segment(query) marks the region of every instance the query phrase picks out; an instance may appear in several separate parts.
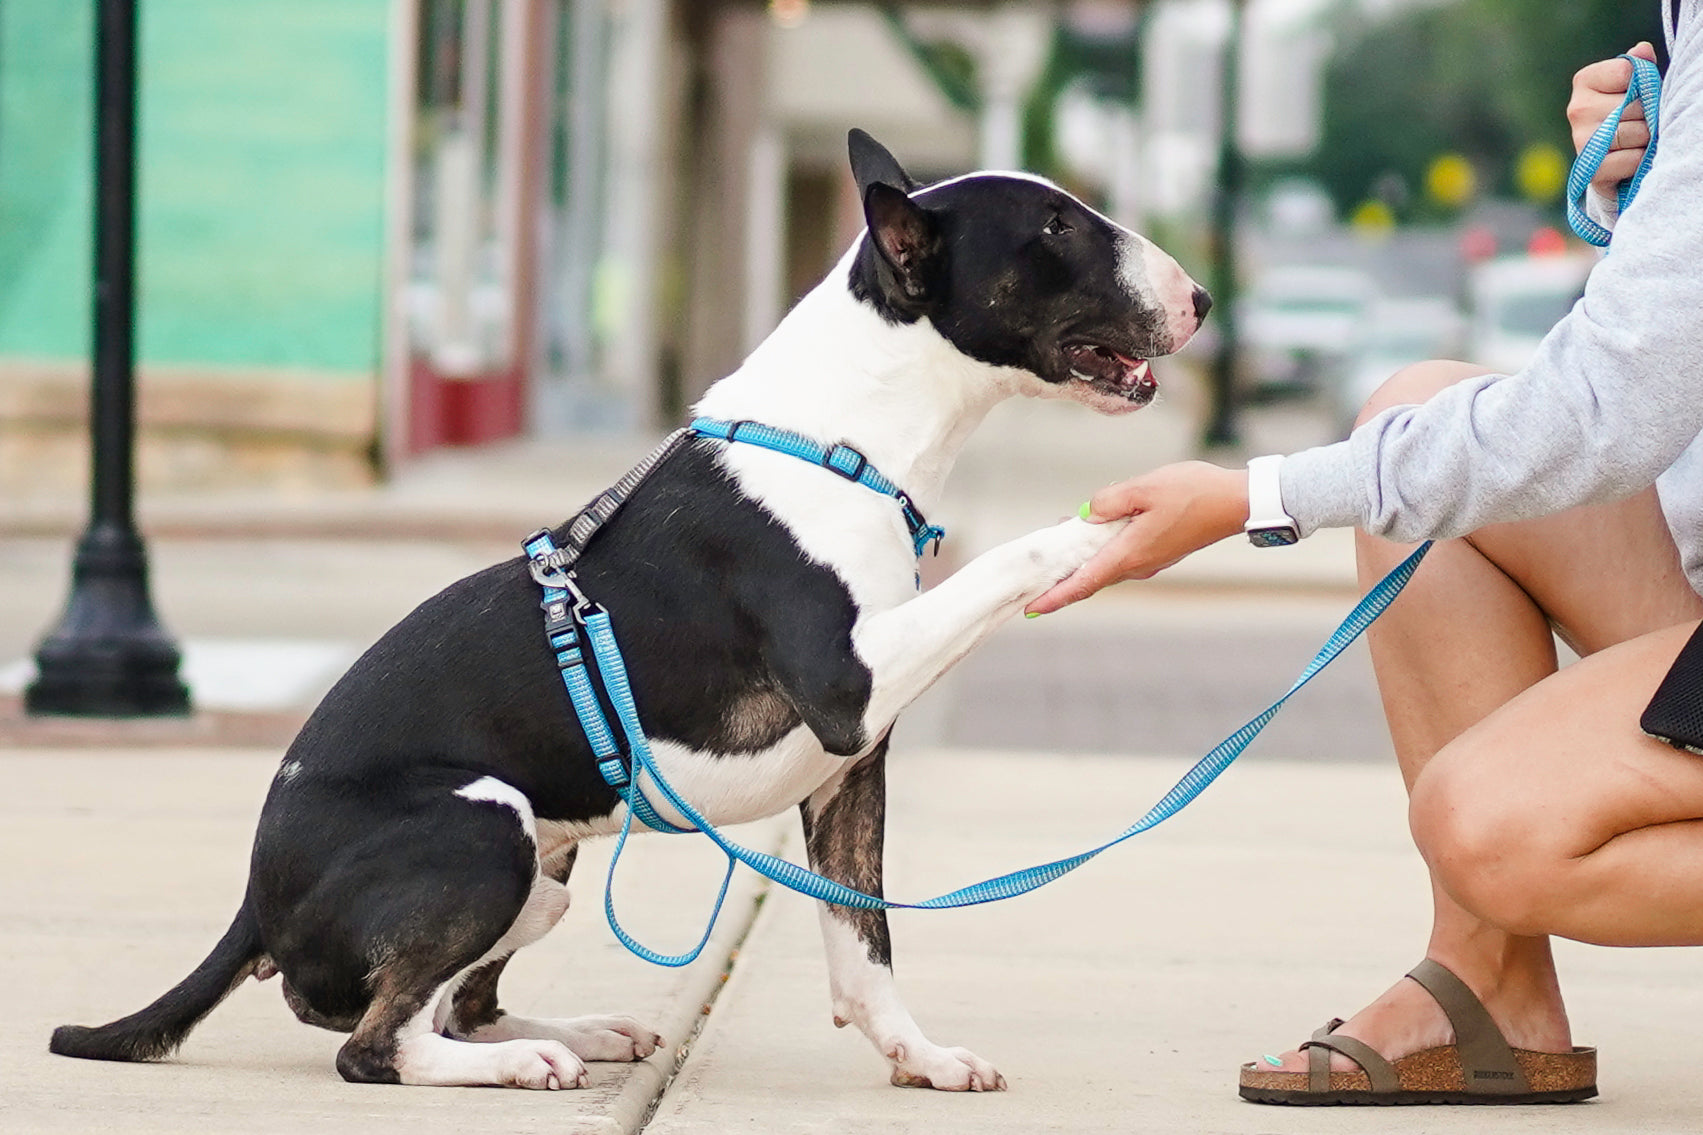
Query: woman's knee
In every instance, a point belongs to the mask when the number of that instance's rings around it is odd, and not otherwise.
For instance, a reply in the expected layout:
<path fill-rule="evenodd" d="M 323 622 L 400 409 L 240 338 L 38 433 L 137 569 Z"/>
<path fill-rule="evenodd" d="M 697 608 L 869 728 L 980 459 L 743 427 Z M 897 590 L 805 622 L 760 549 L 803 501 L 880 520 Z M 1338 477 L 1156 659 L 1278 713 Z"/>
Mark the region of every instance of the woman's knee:
<path fill-rule="evenodd" d="M 1433 360 L 1410 365 L 1397 372 L 1371 395 L 1356 420 L 1357 427 L 1392 406 L 1423 403 L 1442 390 L 1461 381 L 1489 373 L 1488 368 L 1469 363 L 1445 360 Z"/>
<path fill-rule="evenodd" d="M 1434 757 L 1417 778 L 1410 795 L 1410 823 L 1414 839 L 1436 882 L 1466 910 L 1498 928 L 1521 936 L 1548 933 L 1554 905 L 1559 900 L 1570 858 L 1555 834 L 1542 824 L 1544 812 L 1530 787 L 1497 773 L 1489 753 L 1476 760 L 1469 745 L 1459 740 Z"/>

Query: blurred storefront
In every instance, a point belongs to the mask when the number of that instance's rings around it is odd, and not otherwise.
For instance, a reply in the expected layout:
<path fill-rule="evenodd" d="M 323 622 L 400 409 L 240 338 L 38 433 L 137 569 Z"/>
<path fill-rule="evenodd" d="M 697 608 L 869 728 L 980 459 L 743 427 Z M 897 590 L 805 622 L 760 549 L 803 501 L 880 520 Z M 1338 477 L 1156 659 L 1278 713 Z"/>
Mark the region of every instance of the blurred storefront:
<path fill-rule="evenodd" d="M 952 2 L 894 6 L 742 0 L 305 0 L 251 5 L 205 0 L 142 0 L 138 346 L 143 486 L 357 484 L 436 446 L 483 444 L 518 435 L 654 430 L 738 361 L 831 262 L 862 223 L 844 171 L 844 131 L 856 124 L 884 139 L 919 176 L 949 174 L 1015 151 L 1015 95 L 1042 61 L 1015 50 L 1050 33 L 1048 5 Z M 0 4 L 0 493 L 59 493 L 82 482 L 88 326 L 92 22 L 88 4 Z M 930 22 L 978 21 L 958 36 L 980 46 L 989 105 L 967 108 L 916 37 Z"/>
<path fill-rule="evenodd" d="M 377 426 L 386 139 L 391 15 L 384 0 L 306 0 L 291 4 L 230 4 L 214 0 L 156 0 L 143 4 L 138 292 L 144 475 L 149 483 L 190 483 L 220 479 L 343 482 L 369 478 Z M 90 307 L 93 9 L 88 3 L 0 3 L 0 492 L 54 494 L 83 480 Z"/>

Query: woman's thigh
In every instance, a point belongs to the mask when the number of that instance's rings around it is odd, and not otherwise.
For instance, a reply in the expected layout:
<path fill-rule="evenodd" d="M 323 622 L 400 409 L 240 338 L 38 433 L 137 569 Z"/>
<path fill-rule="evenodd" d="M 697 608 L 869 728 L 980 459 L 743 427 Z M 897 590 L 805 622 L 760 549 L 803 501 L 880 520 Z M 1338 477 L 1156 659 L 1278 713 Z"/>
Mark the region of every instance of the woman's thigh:
<path fill-rule="evenodd" d="M 1622 500 L 1578 507 L 1547 517 L 1484 527 L 1465 541 L 1523 591 L 1574 651 L 1582 655 L 1678 622 L 1703 618 L 1703 602 L 1687 579 L 1653 487 Z M 1487 369 L 1468 363 L 1435 360 L 1403 369 L 1373 395 L 1361 415 L 1361 422 L 1392 406 L 1424 402 L 1450 385 L 1488 373 Z M 1379 575 L 1406 551 L 1390 547 L 1370 566 Z"/>
<path fill-rule="evenodd" d="M 1468 542 L 1520 586 L 1549 619 L 1560 637 L 1578 654 L 1585 655 L 1682 621 L 1703 619 L 1703 602 L 1684 574 L 1679 556 L 1653 487 L 1625 499 L 1604 504 L 1580 506 L 1549 517 L 1486 527 L 1466 538 Z"/>
<path fill-rule="evenodd" d="M 1412 804 L 1415 837 L 1439 881 L 1464 908 L 1517 934 L 1552 933 L 1610 945 L 1703 944 L 1703 759 L 1646 737 L 1637 725 L 1643 709 L 1697 623 L 1688 621 L 1605 647 L 1526 690 L 1439 751 L 1415 783 Z"/>

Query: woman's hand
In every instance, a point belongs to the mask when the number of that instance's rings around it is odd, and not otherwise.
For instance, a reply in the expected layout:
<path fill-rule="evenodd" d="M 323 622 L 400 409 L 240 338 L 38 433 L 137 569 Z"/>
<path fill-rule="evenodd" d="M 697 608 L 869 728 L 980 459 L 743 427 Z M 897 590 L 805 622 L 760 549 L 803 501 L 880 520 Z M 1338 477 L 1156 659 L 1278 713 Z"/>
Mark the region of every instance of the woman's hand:
<path fill-rule="evenodd" d="M 1575 75 L 1567 114 L 1576 150 L 1581 151 L 1597 129 L 1622 102 L 1631 84 L 1633 68 L 1625 59 L 1616 58 L 1586 66 Z M 1613 150 L 1593 180 L 1594 189 L 1611 199 L 1618 185 L 1634 176 L 1650 141 L 1650 134 L 1641 104 L 1635 102 L 1626 112 L 1616 133 Z M 1647 42 L 1641 42 L 1626 54 L 1655 62 L 1655 49 Z"/>
<path fill-rule="evenodd" d="M 1203 462 L 1189 462 L 1167 466 L 1100 491 L 1092 498 L 1088 520 L 1099 523 L 1129 517 L 1131 522 L 1122 533 L 1084 566 L 1030 604 L 1027 609 L 1030 614 L 1046 614 L 1090 596 L 1107 585 L 1127 579 L 1147 579 L 1199 549 L 1240 532 L 1250 515 L 1246 470 L 1228 470 Z"/>

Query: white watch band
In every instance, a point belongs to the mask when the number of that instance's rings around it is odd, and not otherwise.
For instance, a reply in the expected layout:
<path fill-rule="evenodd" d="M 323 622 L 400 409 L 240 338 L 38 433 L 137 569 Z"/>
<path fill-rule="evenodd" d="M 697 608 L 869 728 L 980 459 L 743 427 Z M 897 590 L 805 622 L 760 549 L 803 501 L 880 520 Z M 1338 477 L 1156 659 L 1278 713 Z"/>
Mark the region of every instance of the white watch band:
<path fill-rule="evenodd" d="M 1286 530 L 1291 534 L 1290 543 L 1299 537 L 1297 522 L 1284 509 L 1281 495 L 1279 472 L 1284 458 L 1280 455 L 1256 457 L 1247 464 L 1249 507 L 1249 517 L 1244 529 L 1248 533 Z"/>

